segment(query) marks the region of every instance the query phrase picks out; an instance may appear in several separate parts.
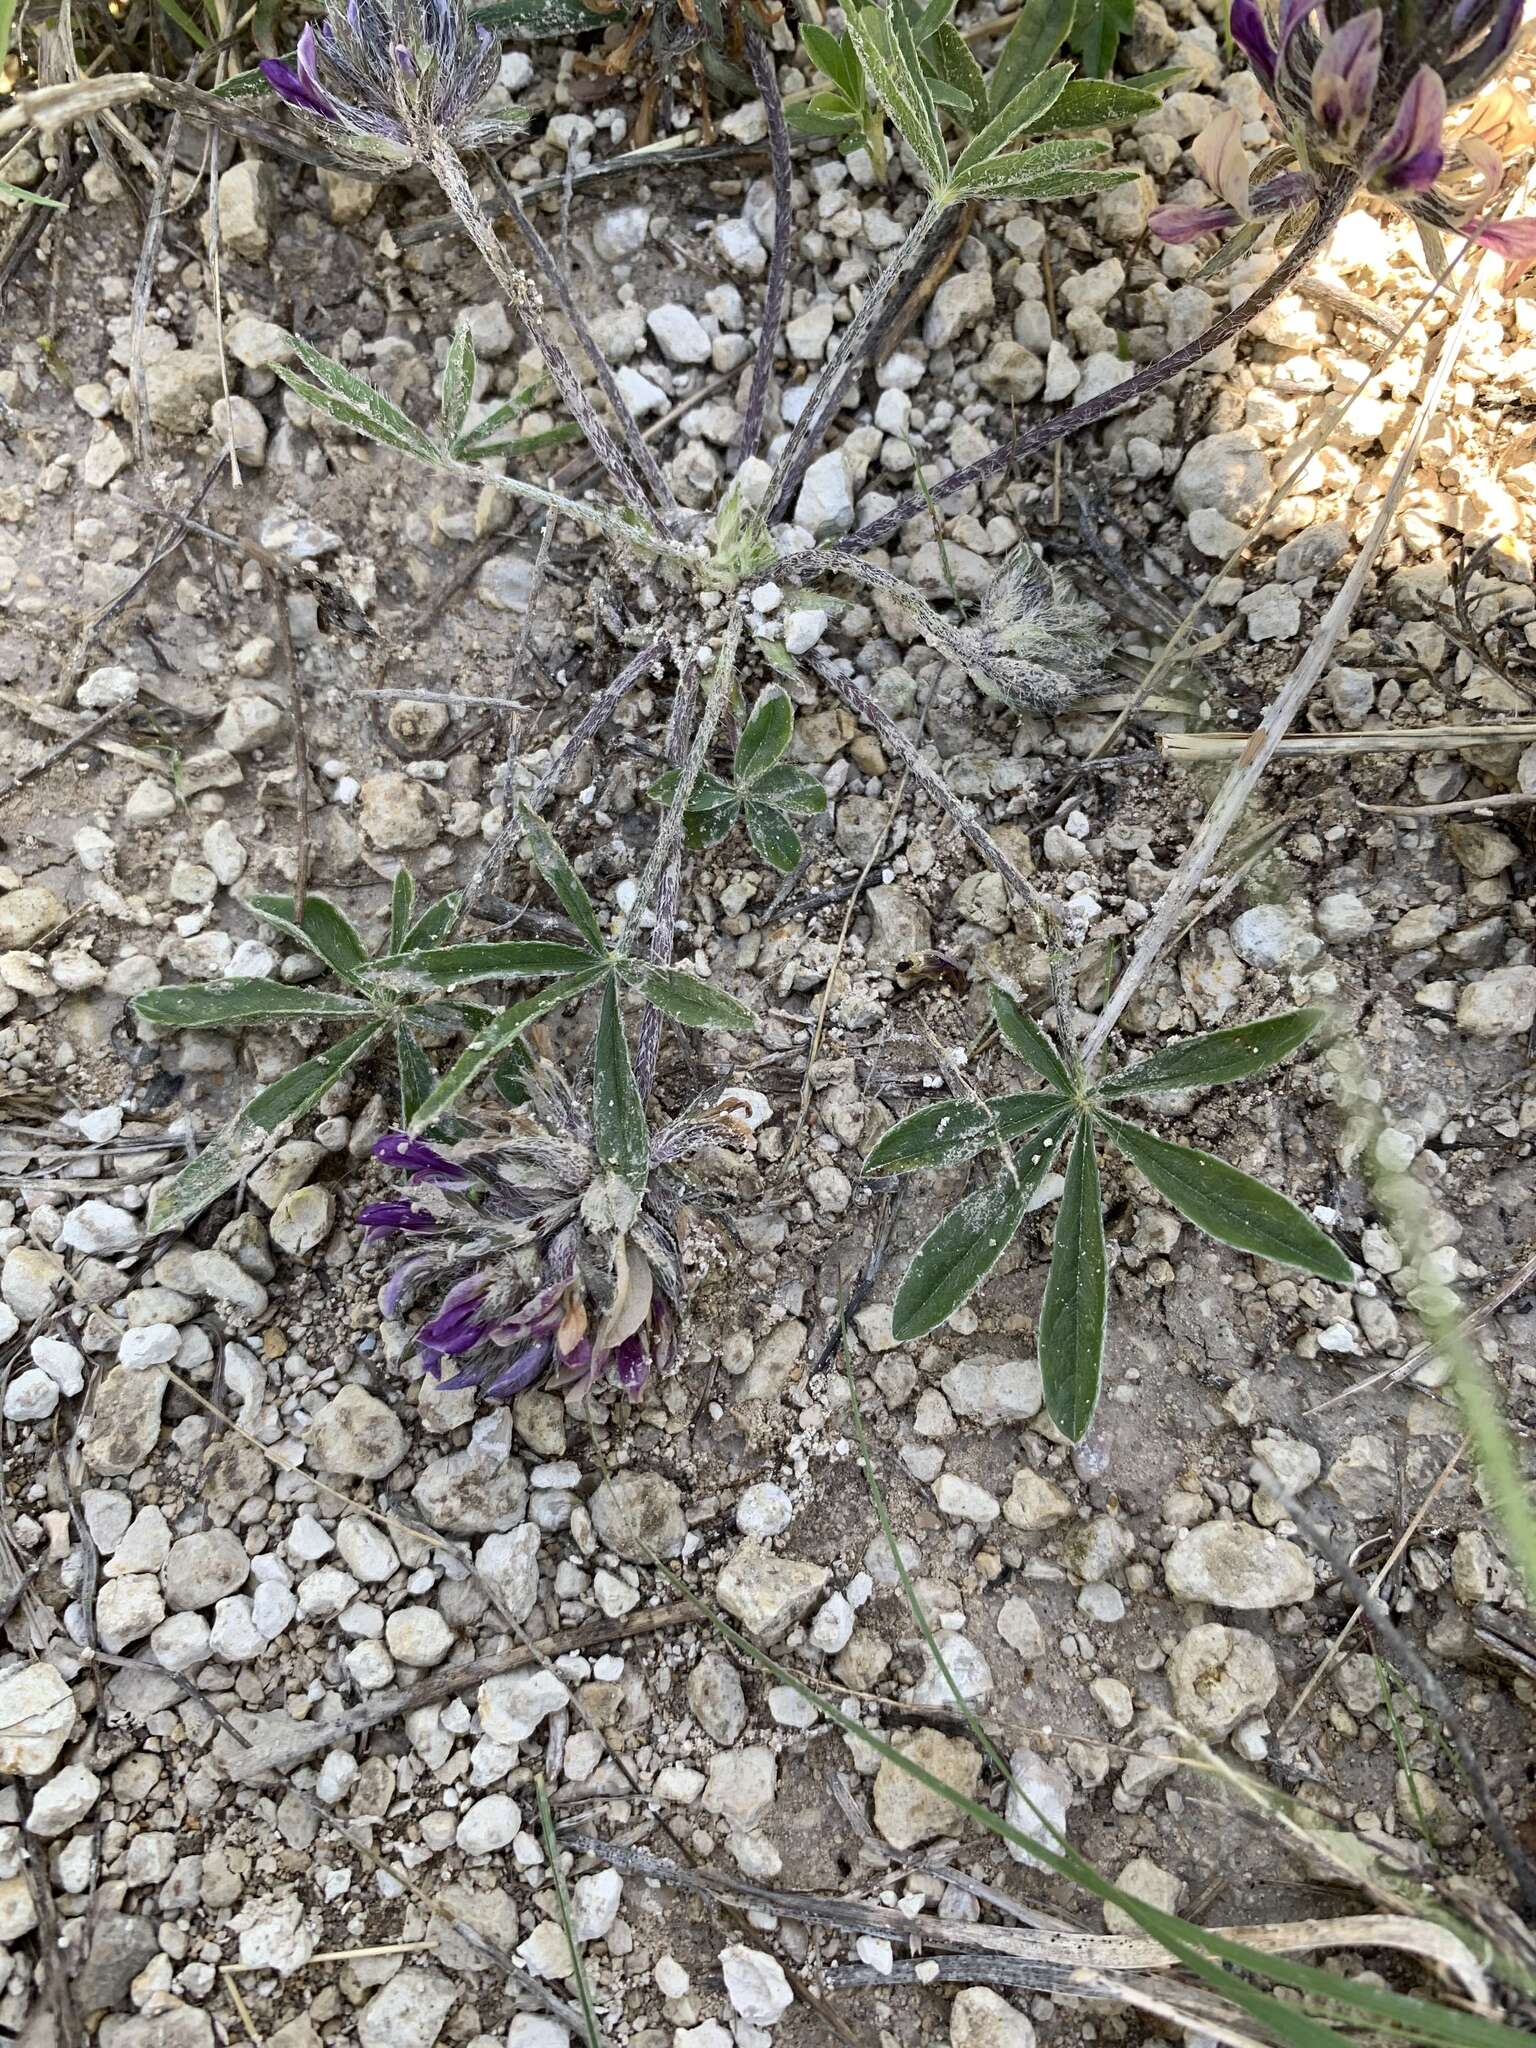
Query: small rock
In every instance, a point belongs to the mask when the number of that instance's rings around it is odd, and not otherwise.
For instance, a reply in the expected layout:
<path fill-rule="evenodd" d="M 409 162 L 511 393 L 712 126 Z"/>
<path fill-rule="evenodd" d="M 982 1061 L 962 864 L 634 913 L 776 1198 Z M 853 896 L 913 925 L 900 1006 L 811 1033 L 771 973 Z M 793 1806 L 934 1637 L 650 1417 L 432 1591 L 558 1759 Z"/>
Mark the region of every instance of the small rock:
<path fill-rule="evenodd" d="M 547 1716 L 569 1704 L 568 1688 L 552 1673 L 533 1669 L 494 1676 L 481 1684 L 477 1696 L 477 1710 L 482 1733 L 493 1741 L 512 1746 L 528 1738 Z"/>
<path fill-rule="evenodd" d="M 793 2001 L 793 1993 L 780 1963 L 771 1955 L 736 1942 L 721 1952 L 720 1961 L 727 1996 L 734 2012 L 751 2026 L 770 2028 L 778 2022 Z"/>
<path fill-rule="evenodd" d="M 1167 1672 L 1175 1716 L 1196 1735 L 1213 1740 L 1226 1736 L 1241 1721 L 1262 1710 L 1277 1693 L 1279 1678 L 1274 1656 L 1268 1644 L 1246 1631 L 1217 1624 L 1203 1624 L 1188 1631 L 1169 1658 Z"/>
<path fill-rule="evenodd" d="M 685 367 L 701 364 L 710 360 L 710 337 L 694 313 L 680 304 L 668 303 L 648 313 L 646 324 L 659 349 L 668 362 Z"/>
<path fill-rule="evenodd" d="M 817 458 L 806 469 L 795 504 L 793 524 L 806 530 L 817 541 L 835 538 L 850 531 L 854 525 L 855 505 L 846 461 L 841 450 L 835 449 Z"/>
<path fill-rule="evenodd" d="M 452 1979 L 435 1969 L 404 1968 L 378 1991 L 363 2009 L 357 2021 L 358 2048 L 434 2048 L 459 1993 Z"/>
<path fill-rule="evenodd" d="M 930 351 L 948 347 L 963 333 L 994 312 L 995 299 L 990 269 L 978 268 L 953 273 L 941 283 L 930 301 L 924 323 L 924 340 Z"/>
<path fill-rule="evenodd" d="M 778 1791 L 777 1761 L 774 1752 L 764 1745 L 753 1744 L 716 1754 L 711 1760 L 701 1803 L 706 1810 L 725 1819 L 737 1833 L 747 1835 L 759 1827 L 772 1812 Z"/>
<path fill-rule="evenodd" d="M 105 1476 L 125 1476 L 137 1470 L 152 1454 L 158 1440 L 161 1409 L 167 1381 L 163 1370 L 133 1370 L 116 1364 L 97 1385 L 83 1448 L 84 1463 L 95 1473 Z"/>
<path fill-rule="evenodd" d="M 523 1817 L 516 1801 L 506 1794 L 491 1794 L 474 1802 L 465 1811 L 457 1826 L 455 1840 L 457 1846 L 465 1855 L 484 1855 L 507 1847 L 523 1829 Z"/>
<path fill-rule="evenodd" d="M 237 257 L 257 262 L 268 254 L 273 191 L 272 173 L 266 165 L 248 160 L 231 166 L 221 174 L 217 190 L 220 242 Z"/>
<path fill-rule="evenodd" d="M 778 1640 L 817 1603 L 830 1577 L 828 1569 L 802 1560 L 772 1556 L 764 1550 L 759 1539 L 751 1538 L 742 1543 L 718 1576 L 716 1596 L 727 1613 L 753 1635 L 768 1644 Z"/>
<path fill-rule="evenodd" d="M 52 1840 L 67 1832 L 85 1818 L 95 1804 L 103 1789 L 102 1780 L 83 1764 L 70 1764 L 57 1771 L 35 1794 L 26 1821 L 28 1832 L 42 1839 Z"/>
<path fill-rule="evenodd" d="M 1048 1762 L 1026 1747 L 1014 1752 L 1010 1762 L 1011 1782 L 1006 1805 L 1006 1820 L 1024 1837 L 1060 1854 L 1067 1813 L 1072 1794 L 1071 1782 L 1064 1769 Z M 1025 1847 L 1011 1841 L 1006 1844 L 1010 1857 L 1029 1868 L 1048 1869 L 1048 1863 Z"/>
<path fill-rule="evenodd" d="M 601 261 L 611 265 L 626 261 L 639 253 L 645 244 L 651 216 L 648 208 L 636 204 L 611 210 L 598 218 L 592 230 L 593 250 Z"/>
<path fill-rule="evenodd" d="M 250 1561 L 242 1543 L 231 1529 L 211 1529 L 184 1537 L 172 1544 L 163 1572 L 168 1603 L 172 1611 L 180 1612 L 215 1606 L 217 1601 L 243 1588 L 250 1574 Z"/>
<path fill-rule="evenodd" d="M 305 1443 L 314 1462 L 331 1473 L 374 1480 L 386 1478 L 406 1456 L 407 1440 L 401 1422 L 381 1401 L 360 1386 L 348 1384 L 311 1420 Z"/>
<path fill-rule="evenodd" d="M 38 1246 L 21 1243 L 6 1253 L 0 1272 L 0 1298 L 22 1323 L 37 1321 L 48 1312 L 65 1279 L 65 1263 L 57 1254 Z"/>
<path fill-rule="evenodd" d="M 1036 2034 L 1032 2021 L 992 1990 L 983 1986 L 973 1986 L 960 1990 L 949 2011 L 949 2048 L 1035 2048 Z"/>
<path fill-rule="evenodd" d="M 1043 1402 L 1040 1368 L 1035 1360 L 982 1355 L 958 1364 L 945 1374 L 940 1384 L 953 1413 L 988 1428 L 1028 1421 L 1039 1412 Z"/>
<path fill-rule="evenodd" d="M 711 1739 L 726 1747 L 735 1745 L 747 1725 L 747 1707 L 741 1679 L 734 1665 L 719 1651 L 706 1651 L 690 1675 L 687 1687 L 689 1706 L 700 1726 Z"/>
<path fill-rule="evenodd" d="M 54 893 L 45 887 L 35 885 L 12 890 L 0 895 L 0 951 L 27 950 L 64 920 L 67 913 L 64 905 Z"/>
<path fill-rule="evenodd" d="M 441 827 L 436 802 L 428 785 L 402 773 L 391 771 L 371 776 L 361 786 L 358 815 L 360 828 L 365 841 L 377 852 L 421 851 L 436 844 Z"/>
<path fill-rule="evenodd" d="M 593 1523 L 601 1543 L 624 1559 L 638 1563 L 650 1562 L 653 1556 L 668 1559 L 680 1555 L 687 1529 L 680 1490 L 673 1482 L 654 1472 L 622 1471 L 598 1487 L 590 1503 Z"/>
<path fill-rule="evenodd" d="M 1165 1914 L 1177 1913 L 1186 1889 L 1182 1880 L 1145 1856 L 1138 1856 L 1124 1866 L 1115 1879 L 1117 1889 Z M 1113 1933 L 1138 1936 L 1142 1931 L 1132 1914 L 1112 1901 L 1104 1903 L 1103 1914 L 1106 1928 Z"/>
<path fill-rule="evenodd" d="M 1303 910 L 1283 903 L 1260 904 L 1240 914 L 1232 923 L 1230 935 L 1233 948 L 1246 965 L 1279 973 L 1296 971 L 1317 957 L 1322 944 L 1311 930 Z"/>
<path fill-rule="evenodd" d="M 906 1851 L 963 1825 L 963 1818 L 946 1798 L 908 1775 L 895 1762 L 885 1758 L 876 1773 L 874 1788 L 874 1821 L 879 1834 L 893 1848 Z M 916 1765 L 964 1797 L 975 1800 L 980 1779 L 981 1756 L 972 1743 L 928 1727 L 909 1737 L 895 1739 L 893 1746 Z"/>
<path fill-rule="evenodd" d="M 1460 1029 L 1472 1037 L 1490 1039 L 1525 1036 L 1536 1022 L 1536 966 L 1513 966 L 1493 970 L 1464 987 L 1457 1004 L 1456 1021 Z"/>
<path fill-rule="evenodd" d="M 0 1776 L 41 1777 L 53 1768 L 61 1751 L 75 1730 L 78 1713 L 69 1687 L 54 1666 L 40 1661 L 20 1666 L 0 1676 Z"/>
<path fill-rule="evenodd" d="M 1249 430 L 1241 429 L 1214 434 L 1194 443 L 1185 456 L 1174 482 L 1173 497 L 1180 510 L 1187 514 L 1200 509 L 1213 509 L 1232 521 L 1245 522 L 1258 512 L 1270 489 L 1269 461 Z"/>
<path fill-rule="evenodd" d="M 1180 1534 L 1165 1558 L 1165 1580 L 1172 1597 L 1235 1609 L 1265 1609 L 1308 1601 L 1316 1591 L 1313 1568 L 1298 1545 L 1249 1523 L 1212 1521 Z"/>
<path fill-rule="evenodd" d="M 1003 1504 L 1003 1519 L 1013 1527 L 1028 1532 L 1038 1532 L 1054 1527 L 1073 1513 L 1070 1501 L 1052 1482 L 1027 1467 L 1022 1467 L 1016 1472 L 1008 1499 Z"/>

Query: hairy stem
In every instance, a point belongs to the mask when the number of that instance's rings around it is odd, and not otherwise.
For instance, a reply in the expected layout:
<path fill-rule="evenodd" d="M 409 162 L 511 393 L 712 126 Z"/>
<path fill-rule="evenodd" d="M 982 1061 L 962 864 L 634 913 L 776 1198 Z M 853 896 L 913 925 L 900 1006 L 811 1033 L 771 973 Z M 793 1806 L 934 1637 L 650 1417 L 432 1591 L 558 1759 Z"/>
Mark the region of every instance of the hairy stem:
<path fill-rule="evenodd" d="M 858 362 L 884 308 L 907 271 L 909 263 L 948 208 L 930 200 L 890 262 L 876 277 L 842 336 L 831 361 L 824 367 L 776 464 L 763 504 L 770 519 L 779 514 L 803 455 L 813 446 L 854 365 Z"/>
<path fill-rule="evenodd" d="M 1144 929 L 1134 953 L 1100 1013 L 1083 1049 L 1084 1064 L 1091 1068 L 1129 1002 L 1150 973 L 1283 740 L 1330 661 L 1348 626 L 1374 563 L 1391 530 L 1400 501 L 1462 345 L 1476 299 L 1470 289 L 1474 275 L 1470 268 L 1461 285 L 1462 307 L 1457 321 L 1445 340 L 1412 429 L 1403 444 L 1381 508 L 1349 574 L 1316 631 L 1310 646 L 1279 692 L 1214 799 L 1204 821 Z"/>
<path fill-rule="evenodd" d="M 576 370 L 550 332 L 537 294 L 528 275 L 511 263 L 496 234 L 493 223 L 475 196 L 463 164 L 453 146 L 440 138 L 433 144 L 430 166 L 453 211 L 467 231 L 516 317 L 520 320 L 534 342 L 566 406 L 613 482 L 652 532 L 656 530 L 656 516 L 636 473 L 584 393 Z"/>
<path fill-rule="evenodd" d="M 716 652 L 714 664 L 706 684 L 702 713 L 683 764 L 675 796 L 667 809 L 633 903 L 620 933 L 617 950 L 624 954 L 632 951 L 644 914 L 656 898 L 664 877 L 682 845 L 688 796 L 705 764 L 734 686 L 737 656 L 742 634 L 742 614 L 733 606 Z"/>
<path fill-rule="evenodd" d="M 748 30 L 747 58 L 765 110 L 771 157 L 774 204 L 774 235 L 765 287 L 759 339 L 736 457 L 737 465 L 756 455 L 761 440 L 773 364 L 782 324 L 794 228 L 792 198 L 792 158 L 790 140 L 771 50 L 759 34 Z"/>
<path fill-rule="evenodd" d="M 1323 193 L 1312 221 L 1287 252 L 1267 280 L 1187 344 L 1142 369 L 1124 383 L 1083 402 L 1055 418 L 1031 426 L 996 450 L 929 486 L 927 497 L 940 500 L 982 483 L 1133 404 L 1238 335 L 1293 284 L 1330 237 L 1354 195 L 1355 185 L 1345 178 Z M 925 511 L 925 496 L 915 492 L 877 519 L 832 544 L 825 553 L 833 556 L 880 544 L 908 520 Z"/>
<path fill-rule="evenodd" d="M 578 339 L 620 431 L 627 453 L 644 481 L 665 525 L 671 526 L 678 510 L 673 494 L 620 391 L 608 363 L 577 308 L 569 286 L 561 270 L 517 194 L 492 160 L 487 164 L 500 201 L 514 221 Z"/>

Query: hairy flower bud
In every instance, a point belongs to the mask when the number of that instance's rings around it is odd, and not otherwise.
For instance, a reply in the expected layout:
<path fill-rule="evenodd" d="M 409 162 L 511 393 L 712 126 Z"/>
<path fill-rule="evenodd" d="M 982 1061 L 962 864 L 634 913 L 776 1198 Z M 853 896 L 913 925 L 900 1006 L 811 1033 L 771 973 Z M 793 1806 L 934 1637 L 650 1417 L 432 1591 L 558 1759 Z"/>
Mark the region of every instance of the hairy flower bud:
<path fill-rule="evenodd" d="M 959 629 L 956 636 L 975 681 L 985 690 L 1019 707 L 1050 712 L 1061 710 L 1083 694 L 1102 665 L 1101 615 L 1077 597 L 1068 583 L 1027 545 L 1017 550 L 990 583 L 975 622 Z"/>

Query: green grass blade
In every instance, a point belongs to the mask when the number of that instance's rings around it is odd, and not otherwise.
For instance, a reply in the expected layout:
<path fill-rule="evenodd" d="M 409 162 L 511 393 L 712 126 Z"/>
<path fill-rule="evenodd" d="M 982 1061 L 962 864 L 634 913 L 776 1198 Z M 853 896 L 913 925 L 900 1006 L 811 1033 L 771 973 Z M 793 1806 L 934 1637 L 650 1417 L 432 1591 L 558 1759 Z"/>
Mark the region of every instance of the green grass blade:
<path fill-rule="evenodd" d="M 560 1867 L 560 1853 L 544 1776 L 541 1772 L 534 1780 L 541 1835 L 556 1895 L 559 1918 L 568 1946 L 583 2018 L 583 2029 L 588 2048 L 602 2048 L 602 2040 L 590 1987 L 579 1945 L 576 1938 L 566 1887 Z"/>
<path fill-rule="evenodd" d="M 1308 1271 L 1343 1287 L 1352 1284 L 1351 1263 L 1331 1238 L 1286 1197 L 1211 1154 L 1170 1142 L 1106 1112 L 1098 1112 L 1098 1122 L 1123 1154 L 1178 1213 L 1217 1240 L 1254 1255 Z"/>
<path fill-rule="evenodd" d="M 1225 1084 L 1262 1072 L 1287 1057 L 1318 1030 L 1327 1017 L 1321 1008 L 1310 1008 L 1281 1013 L 1241 1025 L 1206 1033 L 1156 1053 L 1104 1081 L 1095 1092 L 1102 1101 L 1122 1096 Z"/>
<path fill-rule="evenodd" d="M 1039 1326 L 1039 1356 L 1046 1409 L 1055 1425 L 1073 1442 L 1081 1441 L 1090 1424 L 1098 1401 L 1107 1318 L 1107 1264 L 1094 1128 L 1091 1118 L 1082 1115 L 1078 1121 L 1069 1157 Z"/>

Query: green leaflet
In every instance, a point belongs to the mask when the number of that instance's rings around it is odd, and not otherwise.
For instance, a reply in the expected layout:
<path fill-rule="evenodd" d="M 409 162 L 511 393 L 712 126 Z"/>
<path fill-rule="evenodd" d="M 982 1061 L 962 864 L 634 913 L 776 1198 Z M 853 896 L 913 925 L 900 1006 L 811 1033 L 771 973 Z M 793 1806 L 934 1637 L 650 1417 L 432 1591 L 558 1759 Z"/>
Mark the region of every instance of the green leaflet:
<path fill-rule="evenodd" d="M 476 1036 L 420 1102 L 408 1128 L 417 1132 L 430 1128 L 487 1066 L 502 1056 L 526 1028 L 560 1004 L 588 990 L 605 970 L 589 966 L 586 971 L 553 981 L 533 995 L 498 1013 Z"/>
<path fill-rule="evenodd" d="M 990 109 L 996 113 L 1017 95 L 1022 86 L 1045 70 L 1071 30 L 1075 0 L 1025 0 L 1001 51 L 993 71 L 990 88 Z"/>
<path fill-rule="evenodd" d="M 1098 1400 L 1108 1306 L 1107 1265 L 1094 1128 L 1089 1116 L 1079 1116 L 1070 1151 L 1039 1324 L 1039 1355 L 1046 1408 L 1056 1426 L 1074 1443 L 1086 1434 Z"/>
<path fill-rule="evenodd" d="M 189 1030 L 222 1030 L 248 1024 L 307 1018 L 356 1021 L 371 1015 L 371 1006 L 360 998 L 255 977 L 235 978 L 218 984 L 192 984 L 162 987 L 133 997 L 133 1008 L 137 1014 L 158 1028 Z"/>
<path fill-rule="evenodd" d="M 1314 1273 L 1343 1287 L 1352 1283 L 1353 1273 L 1349 1260 L 1327 1235 L 1286 1197 L 1213 1155 L 1166 1140 L 1108 1113 L 1098 1112 L 1099 1125 L 1170 1206 L 1209 1235 L 1237 1249 Z"/>
<path fill-rule="evenodd" d="M 996 1098 L 984 1103 L 948 1100 L 931 1104 L 899 1121 L 881 1136 L 864 1162 L 864 1171 L 872 1173 L 901 1172 L 945 1167 L 966 1162 L 988 1147 L 1017 1140 L 1072 1106 L 1060 1094 L 1041 1092 Z"/>
<path fill-rule="evenodd" d="M 1160 1051 L 1105 1080 L 1096 1092 L 1101 1101 L 1121 1096 L 1223 1084 L 1259 1073 L 1279 1062 L 1311 1037 L 1327 1019 L 1324 1010 L 1313 1008 L 1277 1014 L 1249 1024 L 1223 1028 Z"/>
<path fill-rule="evenodd" d="M 443 374 L 440 407 L 440 426 L 445 441 L 451 445 L 456 442 L 462 430 L 472 396 L 477 368 L 476 352 L 470 328 L 465 324 L 458 327 L 449 348 Z"/>
<path fill-rule="evenodd" d="M 1048 1087 L 1064 1095 L 1072 1095 L 1074 1084 L 1066 1066 L 1039 1026 L 1029 1017 L 1007 991 L 994 983 L 990 992 L 990 1007 L 1003 1041 Z"/>
<path fill-rule="evenodd" d="M 670 1017 L 689 1028 L 756 1032 L 759 1022 L 752 1011 L 736 999 L 686 970 L 640 962 L 625 962 L 620 970 L 626 983 Z"/>
<path fill-rule="evenodd" d="M 257 895 L 249 899 L 247 907 L 256 915 L 283 932 L 332 968 L 342 979 L 356 983 L 359 970 L 367 965 L 367 955 L 361 936 L 339 908 L 323 896 L 312 893 L 307 896 L 301 920 L 295 918 L 293 900 L 285 895 Z"/>
<path fill-rule="evenodd" d="M 533 861 L 540 874 L 595 954 L 606 954 L 607 945 L 591 898 L 572 865 L 541 820 L 524 806 L 519 811 L 519 823 L 531 844 Z"/>
<path fill-rule="evenodd" d="M 367 1023 L 323 1052 L 307 1060 L 256 1095 L 156 1199 L 145 1226 L 150 1235 L 180 1229 L 255 1165 L 270 1141 L 284 1126 L 307 1113 L 336 1081 L 370 1050 L 386 1028 L 380 1022 Z"/>
<path fill-rule="evenodd" d="M 649 1137 L 643 1100 L 636 1083 L 620 1011 L 615 977 L 609 975 L 604 985 L 601 1012 L 594 1045 L 592 1112 L 594 1148 L 601 1164 L 624 1180 L 638 1194 L 643 1192 L 649 1174 Z"/>
<path fill-rule="evenodd" d="M 393 985 L 413 989 L 425 987 L 449 989 L 485 980 L 577 973 L 594 966 L 594 956 L 586 949 L 559 941 L 535 940 L 472 941 L 448 947 L 419 949 L 383 957 L 373 963 L 373 971 Z"/>
<path fill-rule="evenodd" d="M 788 694 L 780 686 L 771 684 L 764 689 L 745 724 L 733 758 L 732 777 L 738 785 L 754 783 L 777 764 L 790 744 L 793 731 L 793 712 Z"/>

